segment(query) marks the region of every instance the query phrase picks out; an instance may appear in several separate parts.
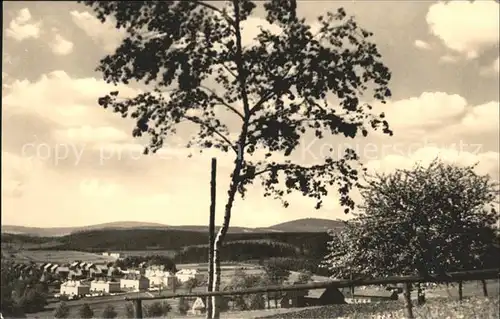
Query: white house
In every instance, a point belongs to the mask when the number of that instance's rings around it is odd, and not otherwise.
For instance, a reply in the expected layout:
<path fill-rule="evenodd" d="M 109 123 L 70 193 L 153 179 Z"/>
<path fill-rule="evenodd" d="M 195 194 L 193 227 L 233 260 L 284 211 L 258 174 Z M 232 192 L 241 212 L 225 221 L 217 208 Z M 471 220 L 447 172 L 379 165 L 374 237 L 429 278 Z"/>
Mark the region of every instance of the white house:
<path fill-rule="evenodd" d="M 100 281 L 92 281 L 90 287 L 90 291 L 93 292 L 100 292 L 111 293 L 120 292 L 121 290 L 120 286 L 120 282 Z"/>
<path fill-rule="evenodd" d="M 120 287 L 122 290 L 137 291 L 147 290 L 150 286 L 150 282 L 149 279 L 141 275 L 127 275 L 127 276 L 121 279 L 120 280 Z"/>
<path fill-rule="evenodd" d="M 63 283 L 62 283 L 60 287 L 60 294 L 63 295 L 75 296 L 76 295 L 84 295 L 89 293 L 90 291 L 90 286 L 82 283 L 79 281 L 67 281 Z"/>
<path fill-rule="evenodd" d="M 191 279 L 195 279 L 199 281 L 204 281 L 205 277 L 204 274 L 200 273 L 198 270 L 194 269 L 180 269 L 175 275 L 181 283 L 187 282 L 187 281 Z"/>
<path fill-rule="evenodd" d="M 177 281 L 177 277 L 172 273 L 168 271 L 164 271 L 164 267 L 160 266 L 152 266 L 145 270 L 145 277 L 147 277 L 150 281 L 150 287 L 157 286 L 172 287 L 175 283 Z"/>

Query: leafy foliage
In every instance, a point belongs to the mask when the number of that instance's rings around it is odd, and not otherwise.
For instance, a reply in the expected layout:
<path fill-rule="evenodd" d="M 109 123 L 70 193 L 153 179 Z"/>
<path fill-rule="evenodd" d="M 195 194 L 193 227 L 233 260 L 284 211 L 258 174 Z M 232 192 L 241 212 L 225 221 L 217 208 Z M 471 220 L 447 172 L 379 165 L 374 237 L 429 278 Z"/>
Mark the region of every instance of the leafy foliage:
<path fill-rule="evenodd" d="M 265 285 L 267 282 L 266 278 L 256 275 L 250 275 L 240 269 L 236 269 L 233 276 L 231 280 L 225 288 L 225 290 L 240 290 Z M 263 294 L 251 294 L 245 295 L 232 296 L 233 308 L 243 311 L 250 310 L 265 309 L 265 302 L 263 298 Z"/>
<path fill-rule="evenodd" d="M 22 270 L 14 268 L 14 263 L 6 260 L 2 260 L 1 267 L 1 293 L 2 315 L 19 317 L 26 313 L 32 313 L 40 311 L 44 309 L 47 303 L 47 284 L 38 282 L 42 272 L 34 267 L 26 270 Z"/>
<path fill-rule="evenodd" d="M 99 99 L 100 105 L 122 115 L 136 119 L 133 135 L 137 137 L 148 135 L 151 140 L 144 153 L 155 152 L 164 146 L 167 136 L 176 133 L 180 123 L 192 123 L 200 130 L 186 143 L 186 147 L 213 148 L 233 153 L 235 159 L 228 208 L 232 206 L 236 190 L 244 197 L 246 187 L 259 177 L 265 189 L 265 195 L 281 199 L 284 205 L 289 205 L 283 197 L 295 190 L 317 200 L 317 209 L 321 206 L 321 198 L 328 194 L 328 187 L 338 184 L 342 205 L 350 208 L 355 206 L 348 192 L 357 180 L 358 171 L 349 163 L 359 159 L 353 150 L 348 150 L 342 159 L 327 158 L 323 163 L 307 166 L 289 161 L 277 162 L 269 160 L 273 152 L 280 152 L 289 157 L 308 131 L 321 139 L 327 134 L 340 134 L 353 139 L 359 132 L 366 136 L 369 128 L 377 129 L 382 126 L 385 133 L 391 134 L 383 114 L 375 115 L 370 112 L 371 107 L 361 102 L 360 97 L 371 89 L 375 100 L 385 101 L 391 94 L 387 86 L 390 79 L 390 71 L 382 62 L 375 44 L 370 41 L 371 33 L 363 29 L 342 9 L 319 17 L 321 29 L 314 35 L 310 26 L 296 14 L 295 0 L 285 1 L 272 0 L 264 5 L 266 20 L 283 30 L 279 35 L 262 30 L 257 37 L 255 45 L 243 46 L 241 32 L 242 22 L 252 15 L 256 6 L 252 1 L 232 1 L 232 6 L 218 8 L 202 1 L 137 2 L 107 1 L 82 1 L 94 10 L 101 21 L 114 17 L 117 27 L 126 30 L 127 35 L 114 54 L 104 57 L 97 68 L 107 82 L 128 84 L 133 80 L 151 86 L 151 91 L 139 94 L 133 98 L 121 98 L 117 90 Z M 235 116 L 242 128 L 234 133 L 218 114 L 221 108 Z M 267 160 L 250 158 L 260 150 Z"/>
<path fill-rule="evenodd" d="M 195 278 L 191 278 L 184 283 L 185 286 L 188 290 L 191 293 L 194 288 L 200 285 L 200 282 Z"/>
<path fill-rule="evenodd" d="M 284 243 L 268 240 L 251 240 L 246 241 L 227 241 L 220 252 L 221 260 L 242 261 L 263 258 L 268 258 L 278 256 L 282 257 L 296 256 L 298 252 L 298 247 Z M 208 245 L 199 245 L 197 246 L 188 246 L 181 250 L 175 257 L 176 263 L 181 263 L 204 262 L 208 253 Z"/>
<path fill-rule="evenodd" d="M 118 313 L 117 313 L 112 305 L 107 305 L 103 311 L 101 317 L 104 318 L 116 318 L 118 315 Z"/>
<path fill-rule="evenodd" d="M 144 308 L 144 316 L 147 318 L 156 318 L 166 316 L 171 310 L 171 306 L 168 302 L 164 301 L 165 302 L 155 302 L 149 305 L 145 305 Z"/>
<path fill-rule="evenodd" d="M 287 280 L 290 275 L 290 272 L 288 268 L 285 268 L 283 264 L 278 262 L 275 262 L 275 260 L 268 260 L 264 262 L 263 267 L 265 274 L 266 277 L 272 284 L 277 285 L 281 284 L 286 280 Z"/>
<path fill-rule="evenodd" d="M 86 304 L 83 304 L 79 310 L 80 319 L 81 318 L 93 318 L 94 314 L 94 312 L 91 308 L 89 304 L 85 303 Z"/>
<path fill-rule="evenodd" d="M 367 184 L 362 190 L 364 201 L 361 214 L 354 220 L 348 223 L 345 231 L 335 235 L 329 244 L 331 253 L 326 257 L 326 265 L 334 276 L 344 278 L 361 275 L 380 277 L 390 275 L 402 275 L 417 274 L 421 275 L 436 274 L 485 267 L 485 261 L 498 240 L 494 227 L 498 219 L 498 214 L 492 205 L 498 193 L 497 185 L 491 181 L 489 176 L 480 176 L 474 172 L 475 166 L 461 167 L 448 164 L 435 160 L 428 167 L 418 166 L 411 170 L 398 170 L 392 174 L 382 174 L 373 176 L 367 179 Z"/>
<path fill-rule="evenodd" d="M 126 318 L 135 318 L 135 312 L 133 303 L 129 302 L 126 305 L 125 310 Z"/>
<path fill-rule="evenodd" d="M 61 302 L 55 310 L 54 315 L 55 318 L 68 318 L 70 314 L 70 310 L 68 306 L 65 302 Z"/>
<path fill-rule="evenodd" d="M 165 271 L 175 272 L 177 271 L 176 266 L 173 260 L 167 256 L 157 255 L 152 255 L 148 256 L 128 256 L 122 259 L 120 259 L 115 262 L 115 266 L 122 268 L 120 269 L 137 268 L 142 262 L 146 263 L 146 266 L 158 265 L 159 266 L 164 266 Z"/>
<path fill-rule="evenodd" d="M 188 301 L 184 297 L 180 297 L 179 299 L 178 306 L 178 310 L 179 314 L 184 315 L 186 315 L 190 309 Z"/>

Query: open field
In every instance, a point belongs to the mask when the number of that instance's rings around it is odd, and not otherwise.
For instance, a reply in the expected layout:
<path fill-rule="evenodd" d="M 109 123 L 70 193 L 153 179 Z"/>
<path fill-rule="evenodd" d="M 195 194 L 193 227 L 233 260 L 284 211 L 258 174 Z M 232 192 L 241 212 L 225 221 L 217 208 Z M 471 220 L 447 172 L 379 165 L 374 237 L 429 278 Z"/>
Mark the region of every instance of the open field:
<path fill-rule="evenodd" d="M 13 257 L 9 257 L 16 262 L 23 263 L 32 262 L 41 263 L 46 262 L 63 264 L 72 262 L 76 260 L 81 260 L 85 262 L 100 263 L 105 263 L 115 261 L 115 258 L 108 256 L 104 256 L 100 254 L 96 254 L 78 251 L 74 251 L 40 250 L 24 250 L 13 253 Z"/>
<path fill-rule="evenodd" d="M 129 256 L 146 257 L 155 255 L 166 256 L 172 258 L 178 253 L 174 250 L 112 250 L 113 253 L 118 253 L 122 256 L 126 257 Z"/>

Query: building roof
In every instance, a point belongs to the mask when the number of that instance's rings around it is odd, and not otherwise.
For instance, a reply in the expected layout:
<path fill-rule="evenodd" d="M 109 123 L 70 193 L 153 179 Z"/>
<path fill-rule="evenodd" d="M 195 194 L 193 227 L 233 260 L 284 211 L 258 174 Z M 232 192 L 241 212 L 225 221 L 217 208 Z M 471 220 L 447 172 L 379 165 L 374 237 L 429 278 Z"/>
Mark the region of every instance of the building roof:
<path fill-rule="evenodd" d="M 198 274 L 198 270 L 196 269 L 183 269 L 179 270 L 176 274 L 177 275 L 193 275 Z"/>
<path fill-rule="evenodd" d="M 308 298 L 312 298 L 319 299 L 324 294 L 327 289 L 325 288 L 321 288 L 323 289 L 314 289 L 308 290 L 308 292 L 306 296 L 304 296 Z"/>
<path fill-rule="evenodd" d="M 84 284 L 80 281 L 67 281 L 63 283 L 62 282 L 61 287 L 80 287 L 78 286 L 85 287 L 89 287 L 88 285 Z"/>
<path fill-rule="evenodd" d="M 379 298 L 389 298 L 396 292 L 392 291 L 389 291 L 383 288 L 368 287 L 368 288 L 363 289 L 359 289 L 355 288 L 354 290 L 354 294 L 352 295 L 350 289 L 346 288 L 345 287 L 342 291 L 343 295 L 348 298 L 368 298 L 372 297 Z"/>

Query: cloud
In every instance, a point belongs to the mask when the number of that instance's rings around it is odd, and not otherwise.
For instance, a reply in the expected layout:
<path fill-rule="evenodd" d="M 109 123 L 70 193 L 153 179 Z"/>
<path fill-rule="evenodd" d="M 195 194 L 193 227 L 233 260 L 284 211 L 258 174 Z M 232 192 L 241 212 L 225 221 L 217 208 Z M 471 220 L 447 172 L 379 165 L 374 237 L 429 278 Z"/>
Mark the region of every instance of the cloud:
<path fill-rule="evenodd" d="M 2 171 L 2 197 L 7 196 L 18 197 L 22 196 L 25 186 L 32 178 L 36 176 L 42 164 L 35 159 L 28 159 L 6 151 L 2 151 L 2 159 L 1 163 Z"/>
<path fill-rule="evenodd" d="M 69 143 L 107 143 L 128 141 L 130 138 L 129 134 L 128 134 L 123 131 L 113 127 L 107 126 L 96 127 L 88 126 L 82 126 L 80 127 L 76 127 L 60 130 L 56 130 L 52 133 L 55 139 Z"/>
<path fill-rule="evenodd" d="M 103 24 L 93 15 L 87 11 L 82 12 L 74 10 L 70 12 L 71 17 L 74 23 L 90 37 L 108 53 L 113 53 L 115 49 L 119 46 L 125 35 L 125 31 L 122 29 L 117 29 L 115 25 L 112 21 L 108 20 Z"/>
<path fill-rule="evenodd" d="M 441 63 L 452 64 L 457 63 L 460 59 L 459 57 L 451 55 L 445 55 L 440 57 L 440 61 Z"/>
<path fill-rule="evenodd" d="M 16 114 L 34 114 L 45 120 L 60 126 L 69 128 L 82 125 L 97 126 L 107 125 L 106 118 L 103 114 L 111 115 L 111 112 L 104 111 L 97 103 L 98 98 L 114 90 L 120 90 L 120 95 L 127 97 L 135 96 L 139 91 L 129 87 L 121 85 L 117 87 L 102 80 L 90 77 L 73 79 L 65 71 L 57 70 L 43 75 L 36 81 L 22 80 L 16 80 L 12 81 L 8 94 L 3 97 L 3 111 L 9 115 Z"/>
<path fill-rule="evenodd" d="M 499 121 L 500 115 L 500 103 L 497 101 L 490 101 L 490 102 L 475 106 L 469 107 L 467 114 L 461 119 L 460 126 L 461 130 L 465 130 L 469 132 L 480 133 L 485 133 L 489 132 L 492 133 L 496 133 L 500 132 L 500 125 Z"/>
<path fill-rule="evenodd" d="M 32 20 L 31 14 L 28 8 L 24 8 L 19 11 L 17 16 L 9 23 L 9 26 L 6 30 L 6 36 L 11 38 L 19 42 L 31 38 L 39 38 L 41 30 L 41 22 L 28 23 Z"/>
<path fill-rule="evenodd" d="M 464 55 L 469 59 L 478 57 L 484 50 L 493 46 L 499 42 L 499 6 L 498 2 L 491 0 L 483 0 L 481 1 L 454 1 L 440 2 L 430 5 L 426 18 L 431 33 L 440 38 L 449 49 Z"/>
<path fill-rule="evenodd" d="M 65 38 L 58 34 L 56 34 L 54 40 L 50 43 L 50 47 L 53 53 L 57 55 L 66 55 L 70 54 L 73 50 L 74 44 L 70 41 L 66 40 Z"/>
<path fill-rule="evenodd" d="M 431 45 L 426 42 L 418 39 L 414 41 L 414 46 L 418 48 L 423 50 L 427 50 L 431 49 Z"/>
<path fill-rule="evenodd" d="M 455 94 L 450 94 L 443 92 L 425 92 L 418 96 L 395 101 L 390 101 L 386 104 L 376 104 L 376 110 L 385 113 L 387 120 L 392 127 L 403 129 L 422 128 L 426 126 L 434 126 L 446 123 L 463 113 L 467 105 L 467 101 L 459 95 Z"/>
<path fill-rule="evenodd" d="M 118 184 L 110 182 L 103 181 L 95 178 L 86 178 L 80 182 L 80 191 L 83 196 L 88 197 L 111 197 L 115 196 L 122 195 L 123 191 L 124 191 L 122 187 Z"/>
<path fill-rule="evenodd" d="M 381 159 L 369 161 L 366 165 L 367 169 L 371 172 L 387 173 L 391 173 L 398 169 L 411 169 L 417 164 L 424 166 L 429 165 L 433 160 L 437 158 L 446 163 L 462 166 L 469 166 L 478 163 L 476 172 L 483 175 L 488 174 L 493 178 L 498 179 L 499 170 L 498 163 L 500 159 L 498 152 L 470 152 L 457 147 L 449 148 L 444 148 L 428 146 L 418 149 L 411 153 L 406 155 L 400 154 L 394 154 L 388 155 Z"/>
<path fill-rule="evenodd" d="M 491 63 L 491 64 L 485 67 L 481 68 L 480 74 L 483 76 L 498 76 L 498 75 L 500 72 L 500 57 L 496 59 Z"/>

